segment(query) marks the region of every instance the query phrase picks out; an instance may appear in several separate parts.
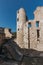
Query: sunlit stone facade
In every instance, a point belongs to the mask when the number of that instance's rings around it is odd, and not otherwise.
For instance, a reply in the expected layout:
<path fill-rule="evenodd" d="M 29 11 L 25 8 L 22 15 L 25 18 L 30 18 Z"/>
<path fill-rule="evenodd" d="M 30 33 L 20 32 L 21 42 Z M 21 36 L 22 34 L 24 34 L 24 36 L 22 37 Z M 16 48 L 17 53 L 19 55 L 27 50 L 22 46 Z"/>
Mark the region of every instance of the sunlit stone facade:
<path fill-rule="evenodd" d="M 22 48 L 26 48 L 26 49 L 30 48 L 35 49 L 39 51 L 43 51 L 43 7 L 37 7 L 35 11 L 34 12 L 34 19 L 32 20 L 26 20 L 26 14 L 24 9 L 22 8 L 20 8 L 17 12 L 17 44 Z"/>

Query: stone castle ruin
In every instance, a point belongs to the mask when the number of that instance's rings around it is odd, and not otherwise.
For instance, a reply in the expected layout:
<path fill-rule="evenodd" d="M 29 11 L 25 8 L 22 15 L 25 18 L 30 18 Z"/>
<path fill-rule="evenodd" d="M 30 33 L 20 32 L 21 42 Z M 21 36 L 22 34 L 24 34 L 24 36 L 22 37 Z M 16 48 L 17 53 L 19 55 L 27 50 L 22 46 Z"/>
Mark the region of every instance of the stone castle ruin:
<path fill-rule="evenodd" d="M 37 7 L 35 11 L 34 12 L 34 19 L 32 20 L 27 20 L 25 10 L 22 8 L 20 8 L 17 12 L 17 44 L 22 48 L 30 49 L 34 49 L 39 51 L 43 51 L 43 7 Z"/>
<path fill-rule="evenodd" d="M 35 11 L 34 12 L 34 19 L 32 20 L 28 20 L 24 9 L 22 8 L 20 8 L 17 12 L 17 32 L 16 39 L 13 40 L 20 46 L 20 48 L 30 49 L 34 49 L 39 51 L 43 51 L 43 7 L 41 6 L 42 7 L 37 7 Z M 8 39 L 9 39 L 13 37 L 12 32 L 11 34 L 11 29 L 5 28 L 0 28 L 0 38 L 1 36 L 0 41 L 1 44 L 1 38 L 5 39 L 3 38 Z"/>
<path fill-rule="evenodd" d="M 43 65 L 43 7 L 37 7 L 35 11 L 34 12 L 34 20 L 28 20 L 24 9 L 22 8 L 20 8 L 17 12 L 17 34 L 16 39 L 14 36 L 12 31 L 11 33 L 11 29 L 5 28 L 1 28 L 0 26 L 0 61 L 1 65 L 13 65 L 11 64 L 16 65 L 30 65 L 28 64 L 33 65 Z"/>

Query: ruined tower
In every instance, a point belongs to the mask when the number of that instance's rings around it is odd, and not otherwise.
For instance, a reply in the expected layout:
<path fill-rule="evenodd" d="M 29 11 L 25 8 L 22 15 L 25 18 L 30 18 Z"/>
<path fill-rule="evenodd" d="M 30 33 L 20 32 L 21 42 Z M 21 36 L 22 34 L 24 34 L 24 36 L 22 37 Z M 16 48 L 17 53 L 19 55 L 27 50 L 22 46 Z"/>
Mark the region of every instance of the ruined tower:
<path fill-rule="evenodd" d="M 23 39 L 24 32 L 23 34 L 24 29 L 24 25 L 26 21 L 26 17 L 25 10 L 22 8 L 20 8 L 17 12 L 17 44 L 19 44 L 19 45 L 22 49 L 24 45 L 22 44 L 24 43 L 23 41 L 24 37 Z"/>

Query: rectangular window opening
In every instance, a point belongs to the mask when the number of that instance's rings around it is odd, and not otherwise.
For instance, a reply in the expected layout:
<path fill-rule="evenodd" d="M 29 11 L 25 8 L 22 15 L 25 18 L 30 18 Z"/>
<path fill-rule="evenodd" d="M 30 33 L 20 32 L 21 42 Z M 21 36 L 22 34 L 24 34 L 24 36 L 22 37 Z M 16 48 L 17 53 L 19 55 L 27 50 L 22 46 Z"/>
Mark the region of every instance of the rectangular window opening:
<path fill-rule="evenodd" d="M 39 21 L 36 21 L 36 27 L 39 27 Z"/>

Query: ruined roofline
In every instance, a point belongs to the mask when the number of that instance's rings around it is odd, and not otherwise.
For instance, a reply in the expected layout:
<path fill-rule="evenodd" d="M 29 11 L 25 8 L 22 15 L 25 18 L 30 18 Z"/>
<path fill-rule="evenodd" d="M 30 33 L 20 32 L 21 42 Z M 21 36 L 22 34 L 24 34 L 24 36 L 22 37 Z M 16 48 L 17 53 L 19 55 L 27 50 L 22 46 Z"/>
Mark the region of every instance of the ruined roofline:
<path fill-rule="evenodd" d="M 36 11 L 41 11 L 39 10 L 43 9 L 43 6 L 40 6 L 36 7 L 36 8 L 33 13 L 35 16 Z"/>
<path fill-rule="evenodd" d="M 24 8 L 20 8 L 16 11 L 18 12 L 20 10 L 25 11 L 25 9 Z"/>
<path fill-rule="evenodd" d="M 19 8 L 17 11 L 18 12 L 16 13 L 23 12 L 26 14 L 25 9 L 23 8 Z"/>
<path fill-rule="evenodd" d="M 32 19 L 26 20 L 30 22 L 30 21 L 37 20 L 35 18 L 36 16 L 35 15 L 39 13 L 38 12 L 40 13 L 40 10 L 43 9 L 43 6 L 40 6 L 36 7 L 36 8 L 33 13 L 34 14 L 34 19 L 30 20 Z M 24 13 L 26 17 L 26 12 L 24 8 L 18 8 L 20 9 L 16 11 L 19 12 L 17 11 Z"/>

